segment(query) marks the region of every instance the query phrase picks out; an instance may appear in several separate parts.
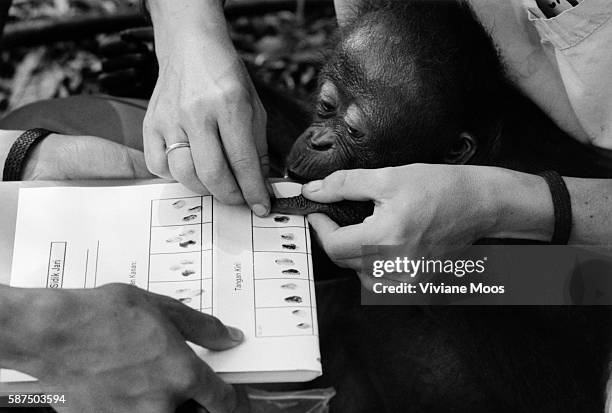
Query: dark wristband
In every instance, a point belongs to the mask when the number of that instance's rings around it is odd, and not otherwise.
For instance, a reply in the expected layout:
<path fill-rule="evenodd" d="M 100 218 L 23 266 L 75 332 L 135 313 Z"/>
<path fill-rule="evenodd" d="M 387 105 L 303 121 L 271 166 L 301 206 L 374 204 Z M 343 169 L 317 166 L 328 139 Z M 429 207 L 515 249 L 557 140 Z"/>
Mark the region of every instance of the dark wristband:
<path fill-rule="evenodd" d="M 23 133 L 13 144 L 10 150 L 4 165 L 3 174 L 3 181 L 20 181 L 26 158 L 33 148 L 43 139 L 54 132 L 40 128 L 35 129 L 31 129 Z"/>
<path fill-rule="evenodd" d="M 570 195 L 564 180 L 557 172 L 551 171 L 546 171 L 539 174 L 545 179 L 550 189 L 553 201 L 554 215 L 555 222 L 553 235 L 550 244 L 555 245 L 566 245 L 570 238 L 572 226 L 572 211 Z"/>

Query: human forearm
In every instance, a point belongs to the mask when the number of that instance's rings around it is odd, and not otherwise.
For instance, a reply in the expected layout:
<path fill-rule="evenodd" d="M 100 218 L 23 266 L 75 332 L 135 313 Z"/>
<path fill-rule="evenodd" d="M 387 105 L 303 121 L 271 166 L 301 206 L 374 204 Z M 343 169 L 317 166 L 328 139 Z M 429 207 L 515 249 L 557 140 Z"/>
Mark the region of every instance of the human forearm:
<path fill-rule="evenodd" d="M 156 0 L 147 0 L 147 4 L 154 26 L 156 52 L 158 59 L 164 60 L 177 45 L 185 46 L 195 42 L 204 47 L 207 42 L 227 42 L 231 45 L 226 22 L 223 12 L 223 0 L 182 0 L 178 1 Z"/>
<path fill-rule="evenodd" d="M 146 167 L 143 153 L 139 151 L 102 138 L 87 136 L 78 136 L 51 134 L 43 139 L 29 150 L 22 164 L 20 180 L 61 180 L 112 179 L 147 179 L 152 177 Z M 0 131 L 0 175 L 11 147 L 23 131 Z"/>
<path fill-rule="evenodd" d="M 493 209 L 498 217 L 488 236 L 506 238 L 523 238 L 547 241 L 551 239 L 554 228 L 554 212 L 550 190 L 542 177 L 498 168 L 490 168 L 486 178 L 489 191 L 489 198 L 495 204 Z M 612 244 L 612 180 L 569 178 L 564 178 L 572 201 L 572 215 L 573 223 L 569 244 L 598 245 Z"/>
<path fill-rule="evenodd" d="M 573 226 L 570 241 L 571 244 L 595 245 L 608 245 L 612 244 L 612 179 L 591 179 L 565 178 L 572 199 L 573 217 Z"/>
<path fill-rule="evenodd" d="M 489 167 L 476 167 L 479 190 L 479 193 L 484 194 L 477 202 L 483 202 L 488 204 L 487 210 L 493 219 L 492 224 L 483 235 L 488 238 L 499 238 L 530 239 L 542 241 L 549 241 L 554 231 L 554 212 L 551 193 L 545 179 L 539 176 L 501 168 Z"/>

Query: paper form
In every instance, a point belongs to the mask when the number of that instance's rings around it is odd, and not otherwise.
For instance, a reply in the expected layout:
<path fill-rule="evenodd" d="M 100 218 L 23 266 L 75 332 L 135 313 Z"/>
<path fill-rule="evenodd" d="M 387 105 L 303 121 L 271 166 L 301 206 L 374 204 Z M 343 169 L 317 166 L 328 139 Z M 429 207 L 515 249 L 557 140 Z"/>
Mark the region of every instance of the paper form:
<path fill-rule="evenodd" d="M 274 215 L 264 218 L 257 217 L 245 206 L 231 206 L 220 204 L 210 196 L 198 196 L 176 183 L 120 187 L 80 187 L 24 188 L 20 190 L 11 283 L 14 287 L 91 288 L 114 282 L 132 284 L 149 291 L 170 296 L 197 310 L 214 315 L 227 324 L 240 328 L 245 333 L 245 342 L 234 349 L 221 352 L 210 352 L 194 345 L 197 354 L 228 381 L 236 383 L 310 380 L 321 374 L 317 319 L 308 224 L 302 216 Z M 293 196 L 300 192 L 300 185 L 289 183 L 275 183 L 276 196 Z M 0 381 L 25 381 L 27 376 L 11 371 L 1 371 Z"/>

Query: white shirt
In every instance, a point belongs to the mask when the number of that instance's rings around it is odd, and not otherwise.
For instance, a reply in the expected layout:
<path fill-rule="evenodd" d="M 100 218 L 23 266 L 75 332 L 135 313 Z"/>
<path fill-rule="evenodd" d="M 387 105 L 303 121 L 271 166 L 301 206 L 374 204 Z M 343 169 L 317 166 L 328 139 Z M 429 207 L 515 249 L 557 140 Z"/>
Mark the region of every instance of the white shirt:
<path fill-rule="evenodd" d="M 548 20 L 537 6 L 535 0 L 469 0 L 479 18 L 490 33 L 499 50 L 509 76 L 518 87 L 537 104 L 563 129 L 581 142 L 612 150 L 612 0 L 584 0 L 576 6 Z"/>

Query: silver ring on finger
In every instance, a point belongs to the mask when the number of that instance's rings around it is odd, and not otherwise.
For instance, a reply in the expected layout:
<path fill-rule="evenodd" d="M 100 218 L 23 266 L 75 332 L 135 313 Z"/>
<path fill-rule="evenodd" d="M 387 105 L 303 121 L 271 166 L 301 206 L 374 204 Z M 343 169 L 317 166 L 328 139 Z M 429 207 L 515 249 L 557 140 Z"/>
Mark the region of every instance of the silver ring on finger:
<path fill-rule="evenodd" d="M 190 144 L 186 142 L 179 142 L 170 145 L 166 147 L 165 154 L 167 155 L 174 150 L 180 148 L 185 148 L 183 147 L 190 148 Z"/>

